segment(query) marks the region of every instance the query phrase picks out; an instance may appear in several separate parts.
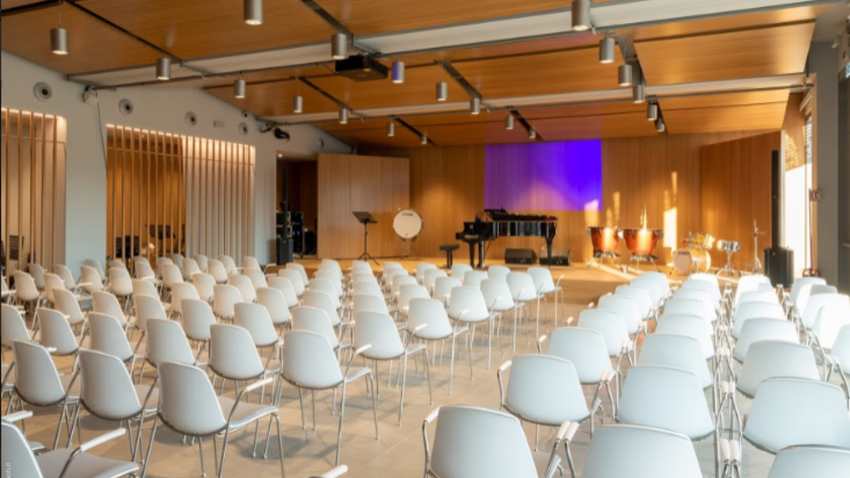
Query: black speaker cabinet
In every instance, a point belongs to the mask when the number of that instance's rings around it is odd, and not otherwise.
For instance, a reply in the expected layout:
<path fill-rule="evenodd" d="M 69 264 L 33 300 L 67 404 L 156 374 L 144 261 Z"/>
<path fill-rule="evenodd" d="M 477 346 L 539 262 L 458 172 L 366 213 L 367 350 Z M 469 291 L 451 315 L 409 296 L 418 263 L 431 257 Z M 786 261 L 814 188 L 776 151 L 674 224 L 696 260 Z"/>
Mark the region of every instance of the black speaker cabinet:
<path fill-rule="evenodd" d="M 553 249 L 551 261 L 547 256 L 546 248 L 542 248 L 540 254 L 540 265 L 549 266 L 571 266 L 571 252 L 568 250 L 563 250 Z"/>
<path fill-rule="evenodd" d="M 279 236 L 278 235 L 276 244 L 277 254 L 277 265 L 285 265 L 294 261 L 293 240 Z"/>
<path fill-rule="evenodd" d="M 793 250 L 785 248 L 770 248 L 764 250 L 764 261 L 765 275 L 770 278 L 771 282 L 775 285 L 781 284 L 785 287 L 789 287 L 793 284 L 794 278 L 794 259 Z"/>
<path fill-rule="evenodd" d="M 507 249 L 505 253 L 505 262 L 508 264 L 515 264 L 530 265 L 536 263 L 537 257 L 533 249 Z"/>

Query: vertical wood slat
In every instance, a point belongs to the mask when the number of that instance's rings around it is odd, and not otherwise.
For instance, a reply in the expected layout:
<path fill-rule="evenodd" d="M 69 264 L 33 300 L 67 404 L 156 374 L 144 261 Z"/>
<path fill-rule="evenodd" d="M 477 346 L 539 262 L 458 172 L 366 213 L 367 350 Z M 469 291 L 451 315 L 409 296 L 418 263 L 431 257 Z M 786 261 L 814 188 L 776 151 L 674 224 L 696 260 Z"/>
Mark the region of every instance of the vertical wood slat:
<path fill-rule="evenodd" d="M 6 159 L 4 163 L 4 173 L 3 177 L 8 181 L 11 160 L 10 156 L 11 146 L 11 116 L 8 110 L 3 110 L 3 118 L 5 122 L 5 131 L 4 150 Z M 9 247 L 9 229 L 11 225 L 10 210 L 10 186 L 4 188 L 5 197 L 4 204 L 5 220 L 3 234 L 3 242 L 5 247 Z M 9 251 L 5 251 L 8 258 L 9 256 Z"/>
<path fill-rule="evenodd" d="M 58 168 L 58 146 L 59 142 L 58 133 L 58 118 L 54 117 L 53 122 L 53 145 L 52 182 L 52 197 L 53 203 L 51 209 L 51 229 L 53 238 L 51 246 L 51 254 L 52 262 L 56 262 L 56 245 L 57 241 L 56 224 L 56 212 L 58 208 L 57 186 Z"/>
<path fill-rule="evenodd" d="M 46 162 L 47 141 L 46 132 L 46 116 L 42 114 L 40 131 L 41 147 L 42 151 L 40 161 L 42 165 L 41 169 L 40 188 L 41 193 L 40 196 L 41 206 L 38 217 L 39 223 L 39 259 L 45 267 L 51 267 L 52 264 L 45 261 L 45 225 L 44 220 L 45 212 L 45 188 Z"/>
<path fill-rule="evenodd" d="M 18 222 L 18 227 L 17 231 L 18 235 L 18 254 L 18 261 L 19 265 L 25 259 L 23 256 L 23 245 L 22 243 L 23 227 L 22 221 L 23 217 L 23 175 L 22 159 L 23 151 L 23 116 L 22 112 L 18 112 L 18 121 L 17 125 L 18 131 L 18 148 L 17 161 L 16 163 L 18 167 L 18 205 L 19 209 Z"/>

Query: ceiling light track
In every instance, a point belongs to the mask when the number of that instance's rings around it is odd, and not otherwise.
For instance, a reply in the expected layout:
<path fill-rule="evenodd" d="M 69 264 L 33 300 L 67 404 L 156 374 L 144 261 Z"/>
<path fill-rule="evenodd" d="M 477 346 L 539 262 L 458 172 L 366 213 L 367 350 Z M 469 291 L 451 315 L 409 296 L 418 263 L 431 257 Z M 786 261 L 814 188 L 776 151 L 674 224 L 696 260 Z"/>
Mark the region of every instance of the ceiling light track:
<path fill-rule="evenodd" d="M 515 121 L 519 122 L 525 129 L 527 133 L 530 140 L 545 141 L 528 121 L 518 110 L 511 107 L 506 109 L 515 117 Z"/>
<path fill-rule="evenodd" d="M 399 117 L 391 116 L 390 118 L 394 120 L 397 123 L 401 125 L 406 129 L 413 133 L 416 137 L 420 138 L 420 142 L 424 145 L 428 144 L 437 145 L 434 141 L 427 136 L 427 134 L 419 130 Z M 421 141 L 424 139 L 424 142 Z"/>
<path fill-rule="evenodd" d="M 301 2 L 322 19 L 326 23 L 340 34 L 342 34 L 346 36 L 351 45 L 361 51 L 370 55 L 375 55 L 379 53 L 371 48 L 358 42 L 354 33 L 322 7 L 314 0 L 301 0 Z"/>
<path fill-rule="evenodd" d="M 453 66 L 450 61 L 436 61 L 437 64 L 441 65 L 444 71 L 462 87 L 470 97 L 474 97 L 483 98 L 483 95 Z"/>
<path fill-rule="evenodd" d="M 350 114 L 355 114 L 358 116 L 363 116 L 355 113 L 355 110 L 348 105 L 327 92 L 318 86 L 311 82 L 307 78 L 302 76 L 303 77 L 297 77 L 296 80 L 311 88 L 329 100 L 333 102 L 342 110 L 348 110 Z"/>

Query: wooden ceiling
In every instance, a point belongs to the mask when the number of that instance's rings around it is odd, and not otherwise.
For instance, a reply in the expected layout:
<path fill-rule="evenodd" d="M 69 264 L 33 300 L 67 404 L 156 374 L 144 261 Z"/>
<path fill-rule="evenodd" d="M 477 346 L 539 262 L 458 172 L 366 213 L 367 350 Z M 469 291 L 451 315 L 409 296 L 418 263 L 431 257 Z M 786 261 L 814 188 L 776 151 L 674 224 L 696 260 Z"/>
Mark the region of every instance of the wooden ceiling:
<path fill-rule="evenodd" d="M 635 113 L 626 113 L 592 116 L 557 118 L 529 121 L 534 129 L 544 138 L 548 141 L 560 141 L 588 139 L 648 136 L 652 136 L 657 134 L 654 123 L 647 121 L 645 111 Z"/>
<path fill-rule="evenodd" d="M 747 130 L 776 130 L 782 128 L 790 92 L 786 89 L 778 90 L 671 98 L 659 100 L 668 131 L 672 134 L 683 134 L 707 132 L 727 132 Z"/>
<path fill-rule="evenodd" d="M 209 93 L 238 107 L 261 117 L 269 117 L 289 115 L 293 114 L 292 106 L 294 97 L 299 93 L 304 99 L 304 110 L 313 113 L 329 112 L 339 110 L 338 105 L 309 86 L 294 80 L 285 80 L 248 84 L 245 99 L 236 99 L 233 95 L 233 83 L 224 86 L 206 89 Z"/>

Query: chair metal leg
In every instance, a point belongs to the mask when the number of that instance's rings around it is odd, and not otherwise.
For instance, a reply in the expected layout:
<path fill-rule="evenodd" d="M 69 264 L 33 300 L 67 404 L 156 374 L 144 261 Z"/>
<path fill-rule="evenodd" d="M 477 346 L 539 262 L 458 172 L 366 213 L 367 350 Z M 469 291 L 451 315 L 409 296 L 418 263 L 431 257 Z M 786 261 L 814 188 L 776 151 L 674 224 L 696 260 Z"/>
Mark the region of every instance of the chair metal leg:
<path fill-rule="evenodd" d="M 347 388 L 346 384 L 343 384 L 340 411 L 339 418 L 338 439 L 336 451 L 335 467 L 338 467 L 340 464 L 341 446 L 341 442 L 343 427 L 345 407 L 346 394 Z M 375 401 L 376 399 L 373 393 L 373 403 L 377 403 Z"/>
<path fill-rule="evenodd" d="M 154 418 L 154 424 L 149 444 L 141 474 L 141 478 L 145 478 L 146 476 L 149 465 L 152 452 L 153 445 L 155 441 L 155 438 L 158 427 L 158 418 Z"/>
<path fill-rule="evenodd" d="M 281 468 L 281 478 L 285 478 L 286 477 L 284 461 L 284 448 L 281 430 L 280 418 L 277 413 L 272 416 L 276 424 L 276 428 L 279 447 L 280 460 Z"/>
<path fill-rule="evenodd" d="M 259 432 L 260 422 L 258 419 L 255 427 L 254 440 L 252 454 L 252 458 L 256 458 L 257 454 L 257 447 L 259 436 Z"/>
<path fill-rule="evenodd" d="M 428 352 L 427 348 L 424 349 L 425 359 L 425 365 L 427 378 L 428 382 L 429 392 L 429 404 L 433 406 L 433 396 L 432 389 L 431 376 L 429 360 Z"/>
<path fill-rule="evenodd" d="M 449 393 L 450 397 L 452 395 L 453 385 L 453 374 L 455 357 L 456 341 L 456 336 L 453 334 L 452 339 L 451 355 L 450 368 Z"/>
<path fill-rule="evenodd" d="M 317 432 L 318 430 L 316 415 L 316 406 L 315 391 L 311 391 L 312 407 L 313 429 L 314 432 Z"/>
<path fill-rule="evenodd" d="M 198 438 L 199 453 L 201 465 L 202 475 L 204 477 L 206 477 L 205 464 L 205 460 L 203 446 L 203 442 L 201 437 Z"/>
<path fill-rule="evenodd" d="M 379 431 L 377 411 L 377 400 L 375 396 L 373 394 L 372 398 L 373 404 L 373 412 L 375 427 L 376 436 L 376 440 L 379 440 L 380 436 L 379 435 Z M 367 374 L 367 383 L 370 379 L 371 381 L 371 376 Z"/>
<path fill-rule="evenodd" d="M 306 420 L 304 404 L 303 395 L 303 389 L 299 388 L 299 397 L 301 413 L 302 425 L 302 430 L 306 432 Z"/>
<path fill-rule="evenodd" d="M 402 420 L 404 408 L 404 403 L 406 386 L 407 372 L 407 367 L 408 357 L 406 354 L 403 358 L 403 363 L 401 366 L 402 370 L 401 371 L 403 375 L 400 395 L 399 412 L 398 422 L 400 428 L 402 425 Z"/>

